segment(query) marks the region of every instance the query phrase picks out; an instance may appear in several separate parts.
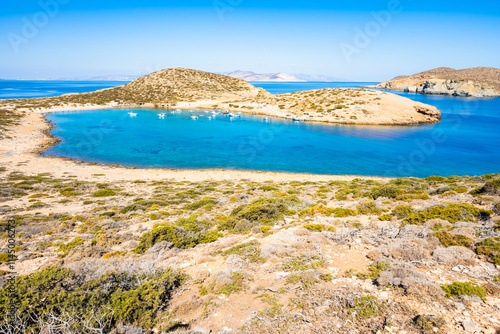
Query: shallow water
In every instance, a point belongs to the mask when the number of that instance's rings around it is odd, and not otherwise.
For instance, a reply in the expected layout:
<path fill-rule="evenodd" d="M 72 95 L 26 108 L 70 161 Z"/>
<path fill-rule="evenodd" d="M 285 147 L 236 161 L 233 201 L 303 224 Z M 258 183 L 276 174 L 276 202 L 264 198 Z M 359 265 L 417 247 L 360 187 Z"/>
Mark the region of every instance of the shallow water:
<path fill-rule="evenodd" d="M 267 123 L 259 116 L 243 115 L 240 120 L 221 115 L 209 120 L 209 114 L 202 111 L 174 113 L 167 112 L 167 117 L 160 120 L 155 109 L 136 109 L 138 117 L 129 117 L 128 109 L 52 113 L 46 117 L 58 126 L 52 133 L 63 140 L 59 145 L 49 148 L 44 154 L 61 156 L 103 163 L 118 163 L 126 166 L 180 168 L 217 168 L 329 174 L 369 175 L 384 176 L 475 175 L 500 172 L 500 99 L 473 99 L 397 93 L 415 100 L 434 105 L 442 111 L 443 119 L 439 124 L 399 127 L 359 127 L 313 124 L 274 119 Z M 358 83 L 254 83 L 274 93 L 339 86 L 358 86 Z M 192 113 L 200 116 L 196 121 L 191 118 Z"/>

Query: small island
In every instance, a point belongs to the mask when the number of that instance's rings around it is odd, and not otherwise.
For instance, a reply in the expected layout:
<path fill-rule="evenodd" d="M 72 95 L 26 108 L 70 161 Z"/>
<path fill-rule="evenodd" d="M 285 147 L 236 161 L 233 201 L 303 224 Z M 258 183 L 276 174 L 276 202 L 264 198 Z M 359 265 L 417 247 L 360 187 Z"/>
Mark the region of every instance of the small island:
<path fill-rule="evenodd" d="M 391 80 L 372 86 L 370 88 L 381 88 L 391 90 L 403 91 L 413 93 L 470 97 L 478 97 L 483 98 L 500 96 L 500 69 L 496 68 L 479 67 L 460 70 L 456 70 L 451 68 L 442 67 L 408 76 L 399 76 Z"/>

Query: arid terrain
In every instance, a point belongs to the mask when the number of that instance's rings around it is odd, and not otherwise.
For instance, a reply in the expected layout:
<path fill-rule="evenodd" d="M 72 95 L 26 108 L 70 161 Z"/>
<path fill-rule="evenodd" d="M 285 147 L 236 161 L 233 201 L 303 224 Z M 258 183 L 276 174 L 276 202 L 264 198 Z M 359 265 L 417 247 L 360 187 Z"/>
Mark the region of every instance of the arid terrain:
<path fill-rule="evenodd" d="M 416 93 L 442 95 L 448 95 L 470 97 L 495 97 L 500 96 L 500 69 L 494 68 L 477 67 L 468 69 L 458 70 L 447 68 L 439 68 L 415 74 L 411 76 L 399 76 L 389 81 L 375 85 L 372 87 Z"/>
<path fill-rule="evenodd" d="M 2 111 L 3 136 L 0 142 L 0 217 L 1 223 L 0 262 L 0 333 L 18 332 L 47 333 L 58 327 L 61 333 L 394 333 L 498 333 L 500 326 L 500 176 L 406 178 L 394 179 L 209 170 L 187 171 L 124 168 L 43 157 L 36 152 L 53 141 L 47 135 L 48 125 L 37 112 Z M 12 270 L 18 274 L 14 284 L 8 282 Z M 14 322 L 6 316 L 11 307 L 15 311 Z"/>

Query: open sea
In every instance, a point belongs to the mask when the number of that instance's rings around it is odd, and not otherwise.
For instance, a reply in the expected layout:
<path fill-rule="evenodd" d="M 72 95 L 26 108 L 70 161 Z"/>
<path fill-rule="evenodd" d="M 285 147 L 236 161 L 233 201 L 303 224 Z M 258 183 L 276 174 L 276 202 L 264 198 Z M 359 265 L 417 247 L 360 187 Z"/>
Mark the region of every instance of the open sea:
<path fill-rule="evenodd" d="M 46 150 L 43 154 L 72 158 L 101 163 L 114 163 L 126 166 L 198 169 L 215 168 L 327 174 L 367 175 L 396 177 L 409 176 L 424 177 L 432 175 L 477 175 L 500 172 L 500 98 L 480 99 L 424 95 L 399 92 L 392 92 L 436 107 L 442 111 L 442 122 L 430 125 L 387 127 L 364 127 L 325 125 L 274 119 L 265 122 L 262 117 L 247 115 L 235 119 L 199 110 L 178 112 L 149 109 L 134 109 L 138 117 L 128 116 L 129 109 L 113 109 L 89 111 L 51 113 L 46 117 L 57 126 L 52 133 L 61 139 L 61 143 Z M 0 81 L 0 98 L 9 98 L 49 96 L 72 92 L 82 92 L 124 84 L 124 82 Z M 253 83 L 275 94 L 303 90 L 333 87 L 358 87 L 372 83 L 269 83 Z M 156 115 L 160 112 L 167 112 L 163 120 Z M 196 114 L 198 119 L 191 119 Z"/>

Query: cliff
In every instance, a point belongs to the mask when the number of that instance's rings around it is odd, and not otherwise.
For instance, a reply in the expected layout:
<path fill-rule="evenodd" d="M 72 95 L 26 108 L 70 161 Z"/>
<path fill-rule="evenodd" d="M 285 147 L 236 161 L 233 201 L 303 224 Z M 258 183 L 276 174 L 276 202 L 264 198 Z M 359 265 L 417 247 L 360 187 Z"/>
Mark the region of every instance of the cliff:
<path fill-rule="evenodd" d="M 416 93 L 442 95 L 473 97 L 495 97 L 500 96 L 500 69 L 494 68 L 477 67 L 468 69 L 456 70 L 449 68 L 439 68 L 415 74 L 411 76 L 399 76 L 391 80 L 372 86 L 372 87 Z"/>

